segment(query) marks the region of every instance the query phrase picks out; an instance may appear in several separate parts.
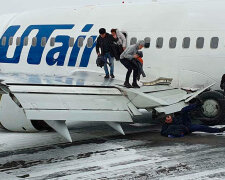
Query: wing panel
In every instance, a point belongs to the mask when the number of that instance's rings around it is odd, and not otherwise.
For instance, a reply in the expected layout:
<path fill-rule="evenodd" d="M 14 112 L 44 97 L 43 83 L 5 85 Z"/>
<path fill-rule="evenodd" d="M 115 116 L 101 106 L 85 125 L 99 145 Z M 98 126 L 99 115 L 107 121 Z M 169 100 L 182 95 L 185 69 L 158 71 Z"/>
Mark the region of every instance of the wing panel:
<path fill-rule="evenodd" d="M 76 121 L 90 121 L 101 122 L 99 121 L 108 122 L 132 122 L 132 119 L 128 111 L 106 111 L 92 110 L 94 111 L 88 110 L 25 110 L 26 115 L 28 119 L 35 120 L 43 120 L 41 119 L 48 120 L 57 120 Z"/>
<path fill-rule="evenodd" d="M 129 101 L 128 99 L 122 96 L 108 95 L 86 95 L 56 94 L 32 94 L 26 93 L 22 94 L 18 93 L 19 94 L 15 94 L 16 97 L 19 101 L 24 109 L 59 109 L 57 110 L 74 109 L 82 110 L 91 109 L 97 109 L 102 110 L 100 109 L 107 110 L 105 109 L 116 110 L 127 110 L 127 104 Z"/>
<path fill-rule="evenodd" d="M 66 94 L 96 94 L 103 95 L 101 94 L 114 95 L 121 95 L 121 92 L 116 88 L 107 88 L 89 87 L 78 87 L 54 86 L 19 86 L 13 85 L 15 86 L 10 86 L 9 88 L 12 93 L 36 93 L 55 94 L 61 93 Z"/>

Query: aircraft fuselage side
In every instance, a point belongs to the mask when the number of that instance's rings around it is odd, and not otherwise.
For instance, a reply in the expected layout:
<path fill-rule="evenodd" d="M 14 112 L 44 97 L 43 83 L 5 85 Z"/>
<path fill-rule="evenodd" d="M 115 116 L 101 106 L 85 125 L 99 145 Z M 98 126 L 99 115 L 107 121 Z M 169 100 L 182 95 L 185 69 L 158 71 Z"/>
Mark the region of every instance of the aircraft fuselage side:
<path fill-rule="evenodd" d="M 126 31 L 128 38 L 128 45 L 132 37 L 136 37 L 137 40 L 149 37 L 151 38 L 150 48 L 144 49 L 144 68 L 147 75 L 146 79 L 152 80 L 159 77 L 164 77 L 173 78 L 173 85 L 180 87 L 204 87 L 214 82 L 217 82 L 217 89 L 221 77 L 224 72 L 225 58 L 224 48 L 225 44 L 222 40 L 225 36 L 224 32 L 225 28 L 224 21 L 224 3 L 219 1 L 216 3 L 174 3 L 169 4 L 153 3 L 144 4 L 95 7 L 88 7 L 75 10 L 71 8 L 65 9 L 58 9 L 29 12 L 16 15 L 2 30 L 0 44 L 0 68 L 2 73 L 19 73 L 70 76 L 73 71 L 79 69 L 85 69 L 89 71 L 96 71 L 103 72 L 103 70 L 97 67 L 95 63 L 96 56 L 95 49 L 95 42 L 98 35 L 99 28 L 105 27 L 109 32 L 111 28 L 118 28 L 119 30 Z M 115 74 L 119 79 L 123 79 L 126 71 L 120 62 L 115 62 Z M 213 37 L 218 37 L 219 41 L 218 48 L 213 49 L 209 47 Z M 203 48 L 196 48 L 196 40 L 200 37 L 204 37 L 204 43 Z M 183 40 L 186 36 L 190 38 L 190 48 L 183 48 Z M 169 48 L 169 42 L 172 37 L 176 38 L 176 43 L 175 48 Z M 157 48 L 157 38 L 162 37 L 163 41 L 162 48 Z M 90 37 L 94 41 L 89 48 L 87 44 Z M 83 45 L 79 46 L 79 40 L 83 38 Z M 71 38 L 74 38 L 74 44 L 70 45 Z M 10 37 L 13 41 L 12 45 L 9 45 Z M 52 38 L 54 38 L 54 46 L 51 45 Z M 212 15 L 206 12 L 217 12 Z M 140 12 L 136 11 L 140 8 Z M 32 42 L 36 39 L 36 43 Z"/>

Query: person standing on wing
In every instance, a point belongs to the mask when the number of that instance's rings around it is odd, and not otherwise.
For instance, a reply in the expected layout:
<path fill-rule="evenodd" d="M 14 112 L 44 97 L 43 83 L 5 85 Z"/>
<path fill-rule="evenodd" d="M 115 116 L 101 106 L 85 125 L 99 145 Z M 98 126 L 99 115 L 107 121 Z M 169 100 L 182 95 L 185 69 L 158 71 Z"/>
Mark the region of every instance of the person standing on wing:
<path fill-rule="evenodd" d="M 109 73 L 107 65 L 107 63 L 104 64 L 104 66 L 105 74 L 106 74 L 104 78 L 108 79 L 109 78 L 109 74 L 111 77 L 111 78 L 115 78 L 114 73 L 114 57 L 112 49 L 112 45 L 115 41 L 112 35 L 108 34 L 104 28 L 100 28 L 102 29 L 99 29 L 99 34 L 100 34 L 98 38 L 97 37 L 96 50 L 98 56 L 102 55 L 104 58 L 106 63 L 108 58 L 109 62 L 110 68 L 110 74 Z M 101 49 L 101 54 L 99 50 L 99 49 Z"/>
<path fill-rule="evenodd" d="M 131 62 L 135 59 L 138 59 L 139 57 L 139 55 L 137 55 L 138 50 L 140 50 L 144 47 L 145 43 L 143 40 L 141 40 L 137 42 L 137 43 L 126 48 L 124 52 L 121 54 L 120 59 L 121 63 L 128 69 L 126 76 L 125 83 L 124 81 L 124 86 L 128 88 L 140 88 L 138 84 L 137 85 L 138 70 L 137 66 Z M 133 81 L 132 86 L 130 85 L 129 80 L 130 76 L 132 72 L 133 70 Z"/>
<path fill-rule="evenodd" d="M 121 53 L 126 49 L 127 43 L 125 35 L 117 29 L 111 29 L 111 33 L 114 38 L 117 39 L 117 43 L 120 47 L 121 45 L 122 50 Z"/>

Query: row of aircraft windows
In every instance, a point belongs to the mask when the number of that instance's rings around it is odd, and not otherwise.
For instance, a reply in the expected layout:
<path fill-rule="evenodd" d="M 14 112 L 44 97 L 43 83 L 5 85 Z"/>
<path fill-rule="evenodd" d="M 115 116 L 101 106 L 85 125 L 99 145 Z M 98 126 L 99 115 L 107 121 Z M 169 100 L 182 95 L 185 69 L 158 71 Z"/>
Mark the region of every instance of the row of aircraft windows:
<path fill-rule="evenodd" d="M 210 43 L 210 48 L 215 49 L 219 48 L 218 47 L 219 42 L 219 38 L 217 37 L 212 37 Z M 204 37 L 198 37 L 196 41 L 196 48 L 201 49 L 204 47 Z M 191 38 L 189 37 L 185 37 L 183 40 L 182 46 L 185 50 L 186 49 L 190 47 Z M 177 42 L 177 38 L 175 37 L 171 37 L 169 41 L 169 48 L 173 49 L 176 48 Z M 163 47 L 163 37 L 158 37 L 156 40 L 156 48 L 160 48 L 159 49 Z M 145 48 L 149 48 L 150 47 L 150 43 L 151 39 L 148 37 L 147 37 L 144 39 L 145 43 Z M 131 45 L 137 43 L 137 38 L 133 37 L 130 42 Z"/>
<path fill-rule="evenodd" d="M 94 42 L 92 37 L 89 37 L 87 41 L 87 47 L 90 48 L 93 46 Z M 79 37 L 77 42 L 77 46 L 80 47 L 84 46 L 83 45 L 84 39 L 83 37 Z M 41 41 L 40 43 L 42 47 L 45 47 L 47 43 L 47 39 L 46 37 L 42 37 Z M 75 40 L 75 39 L 71 37 L 69 40 L 69 46 L 72 47 L 74 46 Z M 55 46 L 56 37 L 55 39 L 54 37 L 50 39 L 50 45 L 51 47 Z M 1 43 L 2 46 L 6 46 L 7 42 L 7 41 L 6 37 L 3 37 Z M 16 46 L 20 46 L 21 44 L 21 37 L 17 37 L 16 40 Z M 32 46 L 37 46 L 37 39 L 38 38 L 34 37 L 32 39 Z M 25 37 L 23 41 L 23 46 L 28 46 L 28 37 Z M 10 37 L 8 41 L 8 45 L 13 45 L 13 37 Z"/>
<path fill-rule="evenodd" d="M 219 40 L 219 38 L 217 37 L 212 37 L 211 40 L 210 44 L 210 48 L 214 49 L 218 48 Z M 196 48 L 201 49 L 204 47 L 204 37 L 198 37 L 196 41 Z M 185 37 L 183 40 L 182 46 L 185 50 L 186 49 L 190 47 L 191 38 L 189 37 Z M 176 48 L 177 42 L 177 38 L 175 37 L 171 37 L 169 41 L 169 48 L 173 49 Z M 156 41 L 156 48 L 160 48 L 159 49 L 163 47 L 163 43 L 164 41 L 163 37 L 158 37 Z M 93 46 L 94 41 L 92 37 L 89 37 L 87 41 L 87 47 L 90 48 Z M 79 48 L 83 46 L 84 39 L 83 37 L 79 37 L 77 43 L 77 45 Z M 145 48 L 149 48 L 150 46 L 151 39 L 148 37 L 147 37 L 144 39 L 145 43 Z M 41 42 L 41 46 L 44 47 L 45 47 L 47 43 L 47 39 L 46 37 L 42 37 Z M 73 47 L 75 42 L 75 39 L 72 37 L 70 37 L 69 42 L 69 47 Z M 136 44 L 137 43 L 137 39 L 136 37 L 132 37 L 130 41 L 130 45 Z M 16 40 L 16 46 L 20 46 L 21 44 L 21 37 L 17 37 Z M 34 37 L 32 39 L 32 46 L 37 46 L 37 39 L 38 38 Z M 1 44 L 2 46 L 6 46 L 7 41 L 6 37 L 3 37 L 2 40 Z M 23 41 L 23 46 L 27 46 L 28 44 L 28 37 L 25 37 Z M 54 37 L 50 39 L 50 46 L 55 46 L 55 39 Z M 13 45 L 13 37 L 10 37 L 8 41 L 8 45 Z"/>

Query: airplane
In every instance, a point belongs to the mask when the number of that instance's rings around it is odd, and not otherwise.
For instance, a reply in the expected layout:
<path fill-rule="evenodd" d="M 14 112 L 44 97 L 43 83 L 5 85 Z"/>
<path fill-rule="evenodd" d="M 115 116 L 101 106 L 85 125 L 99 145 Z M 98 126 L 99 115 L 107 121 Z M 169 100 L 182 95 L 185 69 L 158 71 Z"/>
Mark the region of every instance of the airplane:
<path fill-rule="evenodd" d="M 133 117 L 142 115 L 140 109 L 144 109 L 153 113 L 155 117 L 180 111 L 184 107 L 194 98 L 199 97 L 203 100 L 203 105 L 199 115 L 203 123 L 213 125 L 223 122 L 224 118 L 223 104 L 224 94 L 219 90 L 220 80 L 224 72 L 224 60 L 225 56 L 224 49 L 224 18 L 225 2 L 218 0 L 201 2 L 196 1 L 174 2 L 163 2 L 123 3 L 111 5 L 104 5 L 88 6 L 76 8 L 72 7 L 42 9 L 4 15 L 0 16 L 0 81 L 1 98 L 0 109 L 0 121 L 2 126 L 10 131 L 25 132 L 36 132 L 50 127 L 64 137 L 68 142 L 72 142 L 67 126 L 67 122 L 104 122 L 122 134 L 125 134 L 120 124 L 127 123 L 134 123 Z M 104 80 L 104 70 L 96 66 L 96 54 L 95 49 L 98 30 L 103 27 L 108 30 L 116 28 L 126 34 L 128 46 L 134 44 L 139 40 L 145 40 L 144 59 L 144 70 L 147 77 L 141 80 L 142 85 L 140 89 L 129 89 L 122 86 L 126 72 L 126 70 L 119 61 L 115 61 L 115 79 Z"/>

